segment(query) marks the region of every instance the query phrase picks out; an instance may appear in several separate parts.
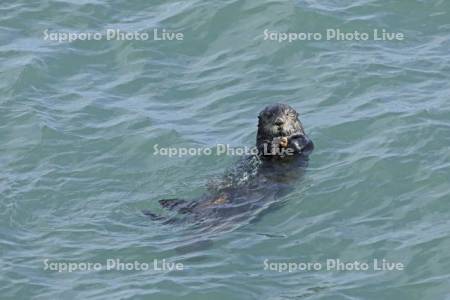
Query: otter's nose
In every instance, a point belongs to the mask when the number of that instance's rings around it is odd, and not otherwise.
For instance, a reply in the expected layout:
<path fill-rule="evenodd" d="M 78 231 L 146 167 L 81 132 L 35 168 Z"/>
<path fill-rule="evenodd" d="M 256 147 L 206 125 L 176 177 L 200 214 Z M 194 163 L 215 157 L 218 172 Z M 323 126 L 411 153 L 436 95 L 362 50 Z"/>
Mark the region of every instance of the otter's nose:
<path fill-rule="evenodd" d="M 275 121 L 275 123 L 274 121 L 275 125 L 280 126 L 284 124 L 284 120 L 282 118 L 278 117 Z"/>

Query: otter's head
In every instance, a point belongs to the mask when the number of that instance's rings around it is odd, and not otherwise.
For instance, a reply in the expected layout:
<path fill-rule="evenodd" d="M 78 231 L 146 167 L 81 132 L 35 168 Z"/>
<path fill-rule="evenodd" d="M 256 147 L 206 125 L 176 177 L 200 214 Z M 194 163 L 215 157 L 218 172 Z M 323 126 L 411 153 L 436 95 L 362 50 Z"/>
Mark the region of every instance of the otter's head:
<path fill-rule="evenodd" d="M 276 140 L 282 139 L 287 141 L 287 145 L 282 147 L 288 148 L 292 148 L 295 152 L 297 154 L 301 153 L 308 154 L 313 150 L 313 143 L 307 136 L 299 119 L 298 113 L 291 106 L 284 104 L 274 104 L 269 106 L 268 106 L 261 111 L 258 117 L 257 147 L 261 150 L 264 144 L 271 145 Z"/>

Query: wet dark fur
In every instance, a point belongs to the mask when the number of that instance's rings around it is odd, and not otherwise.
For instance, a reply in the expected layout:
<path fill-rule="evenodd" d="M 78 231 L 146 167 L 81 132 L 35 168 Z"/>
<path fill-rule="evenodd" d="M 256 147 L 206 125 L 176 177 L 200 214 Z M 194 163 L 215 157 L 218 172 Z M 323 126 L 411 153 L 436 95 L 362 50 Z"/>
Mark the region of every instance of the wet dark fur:
<path fill-rule="evenodd" d="M 277 145 L 273 145 L 273 139 L 281 137 L 287 137 L 289 141 L 288 148 L 292 149 L 296 155 L 303 154 L 308 155 L 313 149 L 313 143 L 309 140 L 299 119 L 298 113 L 291 107 L 285 104 L 277 104 L 266 107 L 263 111 L 261 111 L 258 117 L 258 129 L 256 143 L 260 154 L 267 158 L 269 156 L 264 154 L 264 149 L 271 149 Z M 279 158 L 278 156 L 270 155 L 273 158 Z"/>
<path fill-rule="evenodd" d="M 160 216 L 148 211 L 143 212 L 155 220 L 160 220 L 166 223 L 172 223 L 183 219 L 192 221 L 196 223 L 207 223 L 212 225 L 223 224 L 225 219 L 233 223 L 239 220 L 259 216 L 261 211 L 265 210 L 273 201 L 290 191 L 307 165 L 309 155 L 313 149 L 313 144 L 306 134 L 295 110 L 286 104 L 274 104 L 263 109 L 259 115 L 258 129 L 256 143 L 258 150 L 258 155 L 245 157 L 219 181 L 211 184 L 208 192 L 199 199 L 189 201 L 181 199 L 164 199 L 159 201 L 160 205 L 170 211 L 176 212 L 176 216 L 166 217 Z M 277 150 L 290 149 L 292 156 L 285 153 L 278 154 Z M 287 138 L 287 145 L 281 146 L 279 138 Z"/>

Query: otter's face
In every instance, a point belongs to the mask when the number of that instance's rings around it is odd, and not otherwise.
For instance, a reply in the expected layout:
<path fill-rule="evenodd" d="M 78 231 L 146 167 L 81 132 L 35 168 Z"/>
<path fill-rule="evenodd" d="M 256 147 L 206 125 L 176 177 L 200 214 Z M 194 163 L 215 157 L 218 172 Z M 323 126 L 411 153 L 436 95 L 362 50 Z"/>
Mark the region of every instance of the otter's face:
<path fill-rule="evenodd" d="M 291 107 L 287 105 L 283 104 L 276 104 L 267 107 L 259 114 L 258 135 L 262 135 L 266 139 L 272 139 L 276 137 L 286 137 L 290 136 L 294 134 L 299 134 L 303 135 L 305 134 L 301 123 L 298 118 L 298 113 Z"/>
<path fill-rule="evenodd" d="M 284 104 L 275 104 L 265 108 L 259 115 L 258 131 L 257 136 L 257 146 L 259 147 L 266 143 L 270 143 L 275 139 L 285 137 L 289 140 L 290 145 L 295 149 L 297 153 L 302 152 L 307 147 L 313 147 L 312 143 L 306 135 L 302 125 L 298 117 L 298 113 L 291 106 Z"/>

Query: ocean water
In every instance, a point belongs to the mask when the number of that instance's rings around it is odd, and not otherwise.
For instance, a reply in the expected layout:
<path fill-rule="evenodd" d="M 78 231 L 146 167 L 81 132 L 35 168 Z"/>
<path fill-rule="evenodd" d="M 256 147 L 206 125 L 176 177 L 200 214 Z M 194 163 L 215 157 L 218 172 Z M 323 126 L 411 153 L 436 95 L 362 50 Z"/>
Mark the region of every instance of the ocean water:
<path fill-rule="evenodd" d="M 2 1 L 0 10 L 0 299 L 431 299 L 450 299 L 450 97 L 450 1 L 441 0 L 405 0 L 197 1 L 72 1 Z M 223 228 L 200 230 L 188 224 L 162 225 L 141 214 L 146 209 L 164 214 L 157 201 L 163 198 L 194 198 L 203 194 L 210 179 L 220 176 L 239 159 L 235 156 L 193 156 L 169 157 L 154 154 L 154 146 L 206 148 L 222 143 L 237 147 L 254 145 L 258 112 L 266 105 L 277 102 L 287 103 L 299 111 L 301 120 L 316 147 L 306 171 L 290 193 L 277 199 L 278 208 L 255 213 L 254 217 Z M 104 32 L 109 29 L 152 33 L 156 30 L 183 34 L 183 40 L 127 40 L 107 39 L 61 42 L 46 38 L 45 33 Z M 265 38 L 265 30 L 275 33 L 322 33 L 322 40 L 277 41 Z M 369 40 L 327 40 L 324 36 L 328 29 L 369 34 Z M 149 270 L 122 270 L 105 267 L 108 260 L 149 263 Z M 369 270 L 327 270 L 326 262 L 339 260 L 353 266 L 355 262 L 369 264 Z M 404 40 L 373 40 L 373 29 L 404 34 Z M 322 270 L 282 270 L 283 263 L 309 263 L 318 263 Z M 404 265 L 403 270 L 373 270 L 373 259 Z M 184 270 L 159 270 L 164 259 L 167 265 L 180 262 Z M 96 270 L 83 270 L 83 263 L 97 263 Z M 80 269 L 70 271 L 62 269 L 70 263 Z"/>

